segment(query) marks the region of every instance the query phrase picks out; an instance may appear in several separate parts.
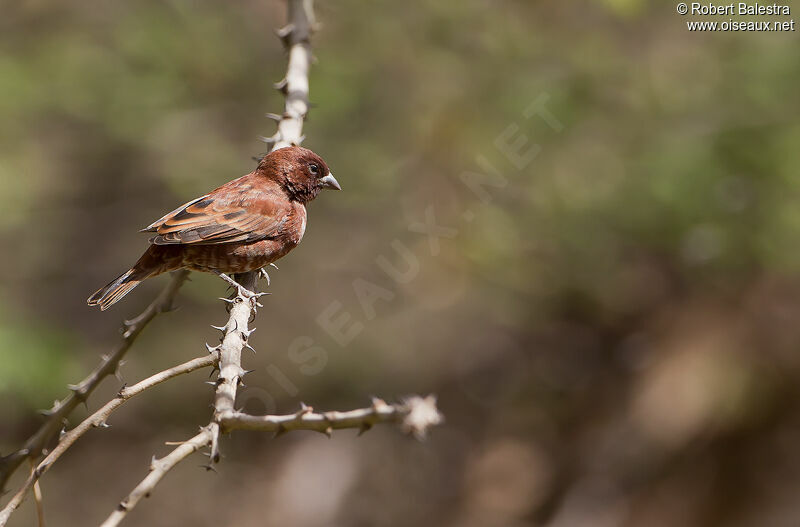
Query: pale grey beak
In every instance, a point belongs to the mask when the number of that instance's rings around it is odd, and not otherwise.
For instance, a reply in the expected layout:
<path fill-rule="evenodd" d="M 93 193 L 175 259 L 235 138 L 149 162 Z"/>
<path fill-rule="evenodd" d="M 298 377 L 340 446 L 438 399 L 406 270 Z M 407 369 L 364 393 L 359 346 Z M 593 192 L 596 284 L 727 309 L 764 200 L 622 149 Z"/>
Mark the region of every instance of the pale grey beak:
<path fill-rule="evenodd" d="M 341 186 L 331 173 L 329 172 L 326 176 L 321 179 L 323 189 L 324 188 L 336 190 L 341 190 Z"/>

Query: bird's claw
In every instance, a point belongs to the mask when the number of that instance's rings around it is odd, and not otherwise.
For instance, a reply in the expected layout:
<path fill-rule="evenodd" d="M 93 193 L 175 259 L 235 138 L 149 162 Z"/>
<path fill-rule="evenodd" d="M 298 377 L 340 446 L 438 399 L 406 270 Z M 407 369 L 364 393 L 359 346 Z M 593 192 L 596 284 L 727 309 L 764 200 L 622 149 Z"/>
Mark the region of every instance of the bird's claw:
<path fill-rule="evenodd" d="M 259 269 L 259 276 L 266 279 L 267 281 L 267 285 L 270 286 L 270 277 L 267 271 L 266 266 Z M 276 270 L 280 268 L 274 263 L 273 263 L 268 264 L 268 265 L 275 268 Z"/>

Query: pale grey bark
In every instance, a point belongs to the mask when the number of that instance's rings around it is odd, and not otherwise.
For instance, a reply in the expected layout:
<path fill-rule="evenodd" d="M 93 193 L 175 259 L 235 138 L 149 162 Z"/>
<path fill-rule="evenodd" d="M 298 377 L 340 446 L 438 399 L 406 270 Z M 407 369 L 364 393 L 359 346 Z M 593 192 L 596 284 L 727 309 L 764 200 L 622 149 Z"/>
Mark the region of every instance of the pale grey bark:
<path fill-rule="evenodd" d="M 61 401 L 57 401 L 52 409 L 45 411 L 46 420 L 40 427 L 25 443 L 22 448 L 0 459 L 0 495 L 8 480 L 26 458 L 37 459 L 50 441 L 61 429 L 66 419 L 77 406 L 84 402 L 99 384 L 108 376 L 116 373 L 121 361 L 135 340 L 147 324 L 160 313 L 172 310 L 174 298 L 190 272 L 182 270 L 174 273 L 170 282 L 159 295 L 140 315 L 129 321 L 125 322 L 122 339 L 112 353 L 106 356 L 93 372 L 78 384 L 70 387 L 72 393 Z"/>
<path fill-rule="evenodd" d="M 214 365 L 220 370 L 215 385 L 214 410 L 211 422 L 191 438 L 178 444 L 172 452 L 160 459 L 153 458 L 148 475 L 119 504 L 102 525 L 108 527 L 117 526 L 143 497 L 147 497 L 166 474 L 186 457 L 203 448 L 210 447 L 210 463 L 219 462 L 219 436 L 237 429 L 282 433 L 294 430 L 312 430 L 330 435 L 334 429 L 352 428 L 364 432 L 376 424 L 394 423 L 421 440 L 430 427 L 441 423 L 443 419 L 437 408 L 435 397 L 413 396 L 393 405 L 376 398 L 370 407 L 343 412 L 337 411 L 318 413 L 306 405 L 294 414 L 254 416 L 237 411 L 235 405 L 238 388 L 246 371 L 242 368 L 242 353 L 252 332 L 248 326 L 258 307 L 257 272 L 235 276 L 242 287 L 231 300 L 228 322 L 222 327 L 223 337 L 219 346 L 209 348 L 210 354 L 160 372 L 130 387 L 123 388 L 116 397 L 68 432 L 63 433 L 57 445 L 34 470 L 23 486 L 0 513 L 0 527 L 4 526 L 12 513 L 39 479 L 66 450 L 91 428 L 104 426 L 110 414 L 132 397 L 162 382 L 197 369 Z M 263 140 L 274 149 L 302 144 L 303 124 L 309 110 L 309 90 L 308 73 L 312 61 L 310 38 L 315 26 L 312 0 L 287 0 L 289 24 L 277 32 L 290 54 L 286 77 L 275 86 L 286 96 L 283 115 L 268 114 L 279 123 L 276 134 Z M 123 342 L 90 376 L 74 388 L 71 396 L 56 405 L 47 422 L 20 451 L 0 460 L 0 483 L 4 482 L 26 457 L 38 455 L 46 442 L 60 427 L 61 421 L 108 375 L 115 372 L 122 357 L 141 330 L 156 314 L 171 309 L 172 301 L 189 271 L 179 271 L 165 290 L 140 316 L 126 324 Z"/>

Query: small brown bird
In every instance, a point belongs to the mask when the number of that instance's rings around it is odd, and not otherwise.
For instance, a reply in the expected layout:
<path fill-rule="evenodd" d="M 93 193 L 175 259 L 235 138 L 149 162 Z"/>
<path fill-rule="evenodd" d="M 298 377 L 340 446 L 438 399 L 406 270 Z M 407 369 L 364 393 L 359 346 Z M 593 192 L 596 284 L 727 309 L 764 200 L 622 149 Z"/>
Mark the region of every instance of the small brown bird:
<path fill-rule="evenodd" d="M 145 279 L 182 268 L 214 273 L 232 284 L 237 284 L 225 273 L 243 273 L 261 269 L 285 255 L 301 241 L 305 231 L 307 219 L 306 204 L 315 198 L 322 189 L 342 190 L 324 161 L 312 151 L 301 147 L 294 146 L 275 150 L 262 159 L 255 171 L 225 184 L 207 194 L 190 201 L 156 221 L 141 231 L 157 233 L 150 240 L 150 246 L 132 268 L 92 295 L 87 302 L 104 310 L 117 302 Z"/>

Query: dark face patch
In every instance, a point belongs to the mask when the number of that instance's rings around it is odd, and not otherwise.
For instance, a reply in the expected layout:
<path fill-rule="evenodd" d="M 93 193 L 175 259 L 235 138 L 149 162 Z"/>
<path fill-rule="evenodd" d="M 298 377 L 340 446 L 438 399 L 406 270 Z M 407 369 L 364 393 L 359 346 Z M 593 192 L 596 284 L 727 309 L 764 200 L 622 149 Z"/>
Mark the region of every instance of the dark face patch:
<path fill-rule="evenodd" d="M 321 179 L 330 173 L 326 163 L 316 154 L 310 150 L 300 147 L 288 147 L 274 151 L 265 157 L 259 165 L 258 171 L 268 177 L 277 181 L 284 189 L 292 200 L 306 203 L 314 199 L 322 189 Z"/>

